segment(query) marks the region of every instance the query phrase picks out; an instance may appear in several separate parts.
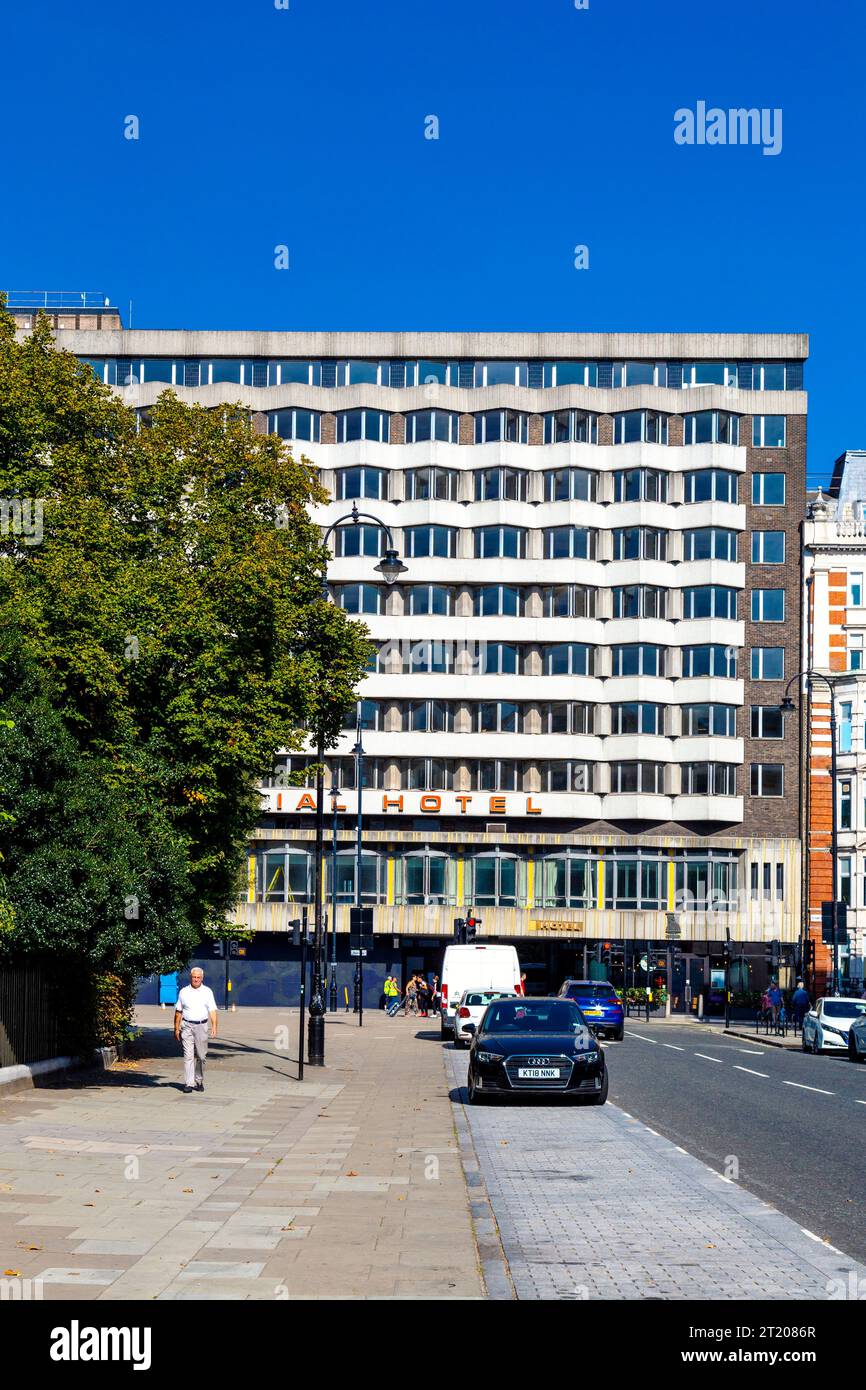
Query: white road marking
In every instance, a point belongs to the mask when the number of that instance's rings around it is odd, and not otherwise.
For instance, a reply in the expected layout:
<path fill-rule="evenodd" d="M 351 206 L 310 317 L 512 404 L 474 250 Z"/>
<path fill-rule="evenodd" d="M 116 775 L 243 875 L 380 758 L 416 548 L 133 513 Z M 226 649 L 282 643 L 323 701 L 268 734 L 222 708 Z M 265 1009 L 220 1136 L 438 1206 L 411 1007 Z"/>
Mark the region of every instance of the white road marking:
<path fill-rule="evenodd" d="M 736 1050 L 743 1055 L 757 1056 L 761 1056 L 765 1055 L 765 1051 L 757 1051 L 749 1049 L 744 1049 L 740 1048 Z"/>
<path fill-rule="evenodd" d="M 734 1069 L 736 1069 L 746 1073 L 767 1079 L 769 1078 L 769 1074 L 762 1073 L 757 1071 L 734 1064 Z"/>
<path fill-rule="evenodd" d="M 654 1045 L 659 1045 L 658 1040 L 645 1037 L 643 1035 L 635 1034 L 628 1029 L 627 1036 L 636 1038 Z"/>
<path fill-rule="evenodd" d="M 723 1064 L 722 1060 L 695 1051 L 694 1055 L 718 1064 Z"/>
<path fill-rule="evenodd" d="M 855 1103 L 863 1105 L 866 1105 L 866 1101 L 860 1100 L 856 1100 Z"/>
<path fill-rule="evenodd" d="M 661 1045 L 672 1050 L 685 1051 L 683 1047 L 667 1043 L 662 1043 Z"/>
<path fill-rule="evenodd" d="M 646 1130 L 655 1137 L 659 1137 L 657 1132 L 653 1130 L 649 1127 L 645 1126 Z"/>
<path fill-rule="evenodd" d="M 831 1096 L 836 1094 L 826 1090 L 786 1080 L 781 1084 L 783 1084 Z"/>

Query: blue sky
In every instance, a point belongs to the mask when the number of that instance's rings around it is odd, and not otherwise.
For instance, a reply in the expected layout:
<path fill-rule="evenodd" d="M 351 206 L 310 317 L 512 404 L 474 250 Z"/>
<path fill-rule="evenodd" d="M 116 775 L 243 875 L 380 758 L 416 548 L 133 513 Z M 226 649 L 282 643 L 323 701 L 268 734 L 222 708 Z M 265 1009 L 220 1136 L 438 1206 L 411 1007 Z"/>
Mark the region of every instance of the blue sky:
<path fill-rule="evenodd" d="M 811 334 L 809 475 L 822 478 L 842 448 L 866 446 L 861 384 L 864 298 L 863 8 L 836 0 L 729 0 L 718 6 L 656 0 L 593 0 L 581 11 L 569 0 L 292 0 L 281 10 L 270 0 L 150 0 L 142 5 L 45 3 L 7 8 L 0 24 L 5 62 L 0 98 L 5 205 L 0 232 L 0 288 L 103 289 L 139 327 L 806 330 Z M 703 101 L 717 107 L 782 108 L 783 144 L 775 158 L 752 146 L 678 146 L 673 139 L 675 110 Z M 589 270 L 574 270 L 575 245 L 589 246 Z M 274 247 L 288 245 L 290 269 L 274 269 Z M 124 118 L 139 117 L 139 140 L 124 139 Z M 428 115 L 439 118 L 439 140 L 423 138 Z"/>

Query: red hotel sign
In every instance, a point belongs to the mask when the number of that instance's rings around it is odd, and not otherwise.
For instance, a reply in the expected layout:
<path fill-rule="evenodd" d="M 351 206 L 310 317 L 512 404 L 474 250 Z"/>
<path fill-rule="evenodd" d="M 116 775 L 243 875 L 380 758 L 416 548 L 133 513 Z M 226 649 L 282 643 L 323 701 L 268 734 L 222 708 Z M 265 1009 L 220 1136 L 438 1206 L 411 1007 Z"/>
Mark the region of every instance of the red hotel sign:
<path fill-rule="evenodd" d="M 449 793 L 444 814 L 462 814 L 507 815 L 506 803 L 510 802 L 512 815 L 542 815 L 543 808 L 535 804 L 533 796 L 509 797 L 498 795 L 486 796 L 466 793 Z M 382 792 L 381 797 L 381 811 L 385 813 L 410 814 L 419 813 L 433 815 L 443 814 L 443 798 L 439 793 L 420 794 L 416 807 L 413 803 L 406 811 L 407 796 L 398 792 Z M 316 801 L 313 793 L 306 791 L 299 794 L 285 790 L 276 794 L 276 811 L 316 811 Z M 367 814 L 374 810 L 376 793 L 367 792 L 364 797 Z M 343 812 L 349 808 L 339 803 L 336 811 Z"/>

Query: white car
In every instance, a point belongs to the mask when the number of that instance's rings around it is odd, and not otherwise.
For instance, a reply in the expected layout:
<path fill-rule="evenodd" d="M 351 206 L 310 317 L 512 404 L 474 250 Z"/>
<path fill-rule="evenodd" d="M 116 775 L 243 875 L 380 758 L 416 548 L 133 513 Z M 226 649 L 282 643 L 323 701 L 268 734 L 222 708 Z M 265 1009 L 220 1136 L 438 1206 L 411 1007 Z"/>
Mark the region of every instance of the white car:
<path fill-rule="evenodd" d="M 457 1006 L 454 1021 L 454 1044 L 456 1048 L 468 1046 L 490 1002 L 496 999 L 514 997 L 518 997 L 515 990 L 501 990 L 480 989 L 464 991 Z M 473 1025 L 473 1031 L 468 1031 L 469 1024 Z"/>
<path fill-rule="evenodd" d="M 454 1036 L 456 1010 L 463 993 L 469 989 L 522 994 L 521 970 L 516 949 L 513 945 L 477 943 L 455 944 L 446 947 L 440 979 L 441 999 L 441 1034 L 443 1041 Z"/>
<path fill-rule="evenodd" d="M 804 1051 L 818 1053 L 823 1051 L 848 1050 L 850 1026 L 854 1020 L 866 1014 L 866 1001 L 844 997 L 820 998 L 804 1018 L 802 1028 L 802 1047 Z"/>

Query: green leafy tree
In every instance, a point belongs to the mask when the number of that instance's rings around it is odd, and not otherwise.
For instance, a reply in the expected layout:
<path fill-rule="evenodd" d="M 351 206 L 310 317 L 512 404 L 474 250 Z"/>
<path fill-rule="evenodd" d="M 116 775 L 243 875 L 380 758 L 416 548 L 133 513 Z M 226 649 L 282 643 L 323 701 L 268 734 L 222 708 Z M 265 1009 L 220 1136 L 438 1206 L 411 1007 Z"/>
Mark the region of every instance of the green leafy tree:
<path fill-rule="evenodd" d="M 211 411 L 182 404 L 168 391 L 143 421 L 69 354 L 57 349 L 45 320 L 19 344 L 10 317 L 0 311 L 0 498 L 7 499 L 0 539 L 0 714 L 13 721 L 0 770 L 0 872 L 7 885 L 15 923 L 0 939 L 30 949 L 83 951 L 108 969 L 147 971 L 182 962 L 194 940 L 209 931 L 222 932 L 238 893 L 248 837 L 260 811 L 256 782 L 281 748 L 299 749 L 309 729 L 332 747 L 370 653 L 364 629 L 321 597 L 322 540 L 308 509 L 326 498 L 310 465 L 292 457 L 281 439 L 257 433 L 241 406 Z M 53 771 L 50 783 L 26 766 L 28 739 Z M 137 919 L 118 913 L 118 905 L 136 893 L 153 908 Z"/>

